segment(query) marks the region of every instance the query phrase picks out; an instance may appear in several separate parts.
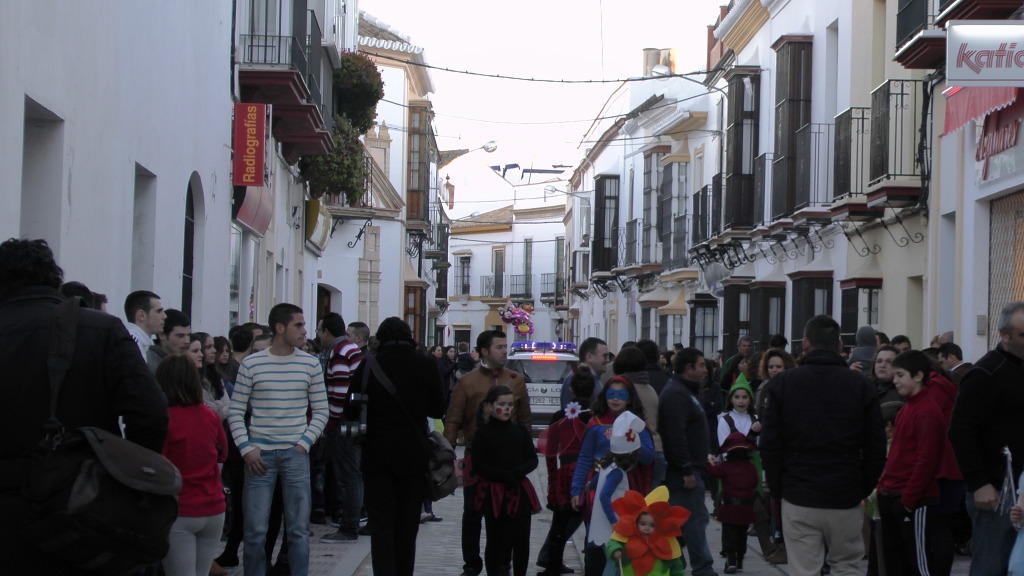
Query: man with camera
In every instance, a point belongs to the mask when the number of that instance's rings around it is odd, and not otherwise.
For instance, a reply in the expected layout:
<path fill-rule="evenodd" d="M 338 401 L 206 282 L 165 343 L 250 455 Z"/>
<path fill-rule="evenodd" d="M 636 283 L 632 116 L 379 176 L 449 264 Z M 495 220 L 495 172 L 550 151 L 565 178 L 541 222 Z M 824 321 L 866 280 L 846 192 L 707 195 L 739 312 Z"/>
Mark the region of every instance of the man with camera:
<path fill-rule="evenodd" d="M 318 324 L 317 336 L 325 351 L 325 381 L 330 410 L 326 433 L 327 448 L 335 480 L 335 498 L 341 502 L 342 512 L 337 531 L 322 537 L 320 541 L 328 543 L 354 543 L 358 538 L 360 514 L 363 502 L 363 485 L 360 467 L 361 447 L 356 438 L 359 432 L 357 422 L 347 422 L 345 416 L 346 403 L 352 376 L 364 357 L 359 346 L 348 338 L 344 320 L 339 314 L 331 312 L 324 315 Z"/>

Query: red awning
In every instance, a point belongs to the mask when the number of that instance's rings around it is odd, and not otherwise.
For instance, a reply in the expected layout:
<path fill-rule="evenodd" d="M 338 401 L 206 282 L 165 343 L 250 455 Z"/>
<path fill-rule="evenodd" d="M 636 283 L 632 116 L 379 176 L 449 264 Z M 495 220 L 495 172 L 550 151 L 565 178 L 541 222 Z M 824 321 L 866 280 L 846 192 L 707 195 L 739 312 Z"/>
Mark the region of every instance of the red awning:
<path fill-rule="evenodd" d="M 954 87 L 945 91 L 946 105 L 945 125 L 943 135 L 947 135 L 960 129 L 969 121 L 982 118 L 992 112 L 1006 107 L 1014 103 L 1017 98 L 1018 92 L 1018 87 Z"/>

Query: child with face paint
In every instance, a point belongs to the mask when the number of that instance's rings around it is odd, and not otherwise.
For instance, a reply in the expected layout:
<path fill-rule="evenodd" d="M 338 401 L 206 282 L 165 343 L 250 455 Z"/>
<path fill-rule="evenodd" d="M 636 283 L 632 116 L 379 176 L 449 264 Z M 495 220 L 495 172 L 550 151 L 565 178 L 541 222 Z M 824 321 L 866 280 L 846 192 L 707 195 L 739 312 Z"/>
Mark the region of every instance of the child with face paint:
<path fill-rule="evenodd" d="M 647 430 L 644 422 L 627 410 L 619 416 L 612 425 L 609 451 L 599 462 L 600 470 L 598 474 L 595 493 L 596 498 L 590 524 L 587 531 L 586 547 L 587 551 L 587 573 L 596 573 L 596 563 L 591 561 L 591 550 L 600 550 L 601 560 L 605 559 L 605 547 L 612 535 L 612 526 L 620 519 L 612 503 L 624 496 L 631 485 L 626 473 L 636 466 L 638 453 L 641 444 L 640 434 Z M 615 576 L 617 572 L 617 565 L 605 563 L 602 569 L 603 576 Z"/>
<path fill-rule="evenodd" d="M 630 416 L 644 420 L 644 409 L 631 382 L 623 377 L 617 376 L 608 380 L 592 405 L 593 416 L 589 422 L 578 458 L 571 490 L 573 508 L 584 510 L 585 515 L 595 497 L 592 480 L 595 462 L 611 450 L 612 427 L 616 420 L 628 412 Z M 653 463 L 655 456 L 654 444 L 649 430 L 645 428 L 639 434 L 640 444 L 636 454 L 637 462 L 642 465 Z M 586 575 L 599 576 L 602 572 L 606 561 L 601 547 L 591 547 L 588 541 L 586 552 Z M 642 491 L 648 491 L 639 479 L 631 489 Z M 635 474 L 627 474 L 632 485 Z"/>
<path fill-rule="evenodd" d="M 538 497 L 527 475 L 538 467 L 538 457 L 529 430 L 512 420 L 515 403 L 513 392 L 508 386 L 498 384 L 490 388 L 479 406 L 477 416 L 477 431 L 474 439 L 473 464 L 477 484 L 475 506 L 484 517 L 487 537 L 484 558 L 486 573 L 490 576 L 510 573 L 514 576 L 525 576 L 528 569 L 531 515 L 540 510 Z"/>

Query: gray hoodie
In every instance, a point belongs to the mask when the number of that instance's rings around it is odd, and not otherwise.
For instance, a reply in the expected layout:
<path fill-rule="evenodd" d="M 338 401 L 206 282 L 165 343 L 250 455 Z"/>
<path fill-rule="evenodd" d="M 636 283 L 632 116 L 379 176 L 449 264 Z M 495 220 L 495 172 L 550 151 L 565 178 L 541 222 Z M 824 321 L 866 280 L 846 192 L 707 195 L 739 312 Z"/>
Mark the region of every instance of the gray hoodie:
<path fill-rule="evenodd" d="M 851 353 L 848 362 L 851 366 L 854 362 L 860 362 L 863 369 L 868 369 L 876 351 L 876 337 L 875 330 L 869 325 L 859 327 L 856 333 L 856 346 Z"/>

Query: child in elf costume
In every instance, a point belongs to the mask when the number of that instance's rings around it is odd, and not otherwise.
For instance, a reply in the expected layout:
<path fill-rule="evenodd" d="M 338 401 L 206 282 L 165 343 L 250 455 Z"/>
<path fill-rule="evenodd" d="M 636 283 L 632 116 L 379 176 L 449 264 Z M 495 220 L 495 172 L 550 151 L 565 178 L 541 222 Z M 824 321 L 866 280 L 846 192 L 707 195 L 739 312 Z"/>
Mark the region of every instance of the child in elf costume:
<path fill-rule="evenodd" d="M 683 508 L 669 504 L 669 493 L 667 487 L 661 486 L 653 490 L 645 499 L 640 493 L 630 490 L 612 504 L 618 516 L 612 535 L 606 546 L 609 567 L 614 567 L 618 572 L 621 567 L 621 576 L 684 576 L 684 566 L 681 556 L 681 549 L 677 539 L 682 534 L 681 527 L 689 518 L 690 512 Z"/>

